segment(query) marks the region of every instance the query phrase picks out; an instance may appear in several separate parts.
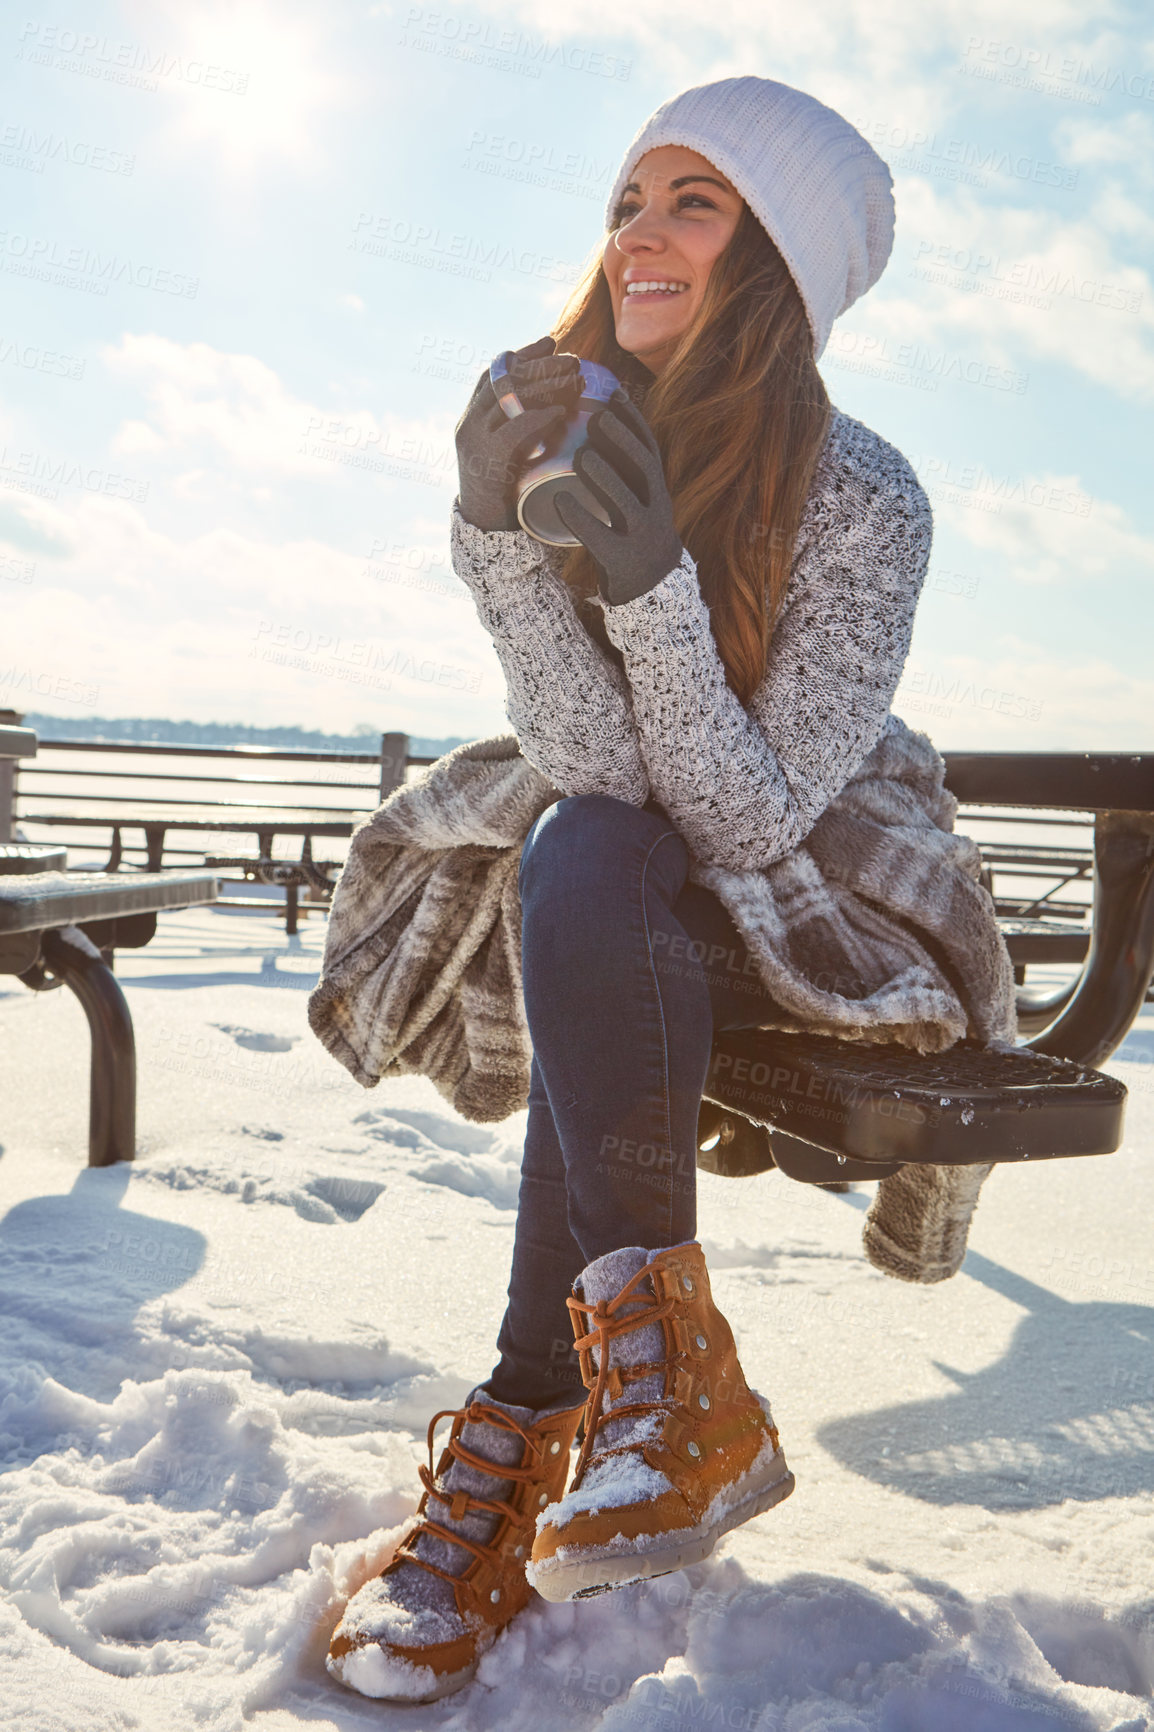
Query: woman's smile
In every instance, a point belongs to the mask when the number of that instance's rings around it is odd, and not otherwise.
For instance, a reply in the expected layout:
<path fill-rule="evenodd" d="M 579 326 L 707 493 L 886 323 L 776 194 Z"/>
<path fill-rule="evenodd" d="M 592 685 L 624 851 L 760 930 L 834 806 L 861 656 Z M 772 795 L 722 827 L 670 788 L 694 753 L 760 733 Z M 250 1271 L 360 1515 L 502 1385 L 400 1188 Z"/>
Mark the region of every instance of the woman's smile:
<path fill-rule="evenodd" d="M 625 286 L 625 295 L 632 306 L 640 301 L 652 303 L 671 299 L 674 294 L 686 292 L 690 286 L 687 282 L 664 282 L 657 280 L 651 280 L 632 282 L 627 280 Z"/>

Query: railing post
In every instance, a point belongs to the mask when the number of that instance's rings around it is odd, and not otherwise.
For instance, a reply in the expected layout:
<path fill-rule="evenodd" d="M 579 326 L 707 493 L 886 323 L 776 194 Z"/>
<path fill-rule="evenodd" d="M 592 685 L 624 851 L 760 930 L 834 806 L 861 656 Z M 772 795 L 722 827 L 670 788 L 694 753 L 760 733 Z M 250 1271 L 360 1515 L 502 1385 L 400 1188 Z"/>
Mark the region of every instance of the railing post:
<path fill-rule="evenodd" d="M 15 823 L 15 799 L 17 768 L 15 759 L 0 758 L 0 843 L 12 842 Z M 19 727 L 23 721 L 23 713 L 8 709 L 0 709 L 0 724 Z"/>
<path fill-rule="evenodd" d="M 380 798 L 382 803 L 391 792 L 403 785 L 406 779 L 406 766 L 409 750 L 409 736 L 405 733 L 382 733 L 381 742 Z"/>

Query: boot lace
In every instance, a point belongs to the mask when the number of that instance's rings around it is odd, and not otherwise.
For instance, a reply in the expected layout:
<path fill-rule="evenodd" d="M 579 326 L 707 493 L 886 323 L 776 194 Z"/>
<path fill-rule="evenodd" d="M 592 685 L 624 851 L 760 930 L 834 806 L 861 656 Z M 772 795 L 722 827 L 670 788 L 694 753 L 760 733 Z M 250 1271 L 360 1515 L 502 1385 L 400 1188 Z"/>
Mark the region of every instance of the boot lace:
<path fill-rule="evenodd" d="M 454 1584 L 463 1578 L 417 1554 L 414 1546 L 423 1532 L 471 1552 L 479 1560 L 497 1561 L 497 1553 L 492 1544 L 478 1544 L 426 1514 L 430 1494 L 449 1506 L 450 1519 L 460 1522 L 471 1511 L 483 1511 L 517 1521 L 521 1514 L 509 1501 L 483 1498 L 465 1491 L 438 1487 L 434 1470 L 434 1433 L 439 1422 L 446 1417 L 468 1423 L 482 1423 L 519 1435 L 527 1448 L 520 1466 L 499 1464 L 481 1458 L 462 1443 L 459 1436 L 451 1436 L 446 1447 L 450 1456 L 489 1476 L 524 1484 L 540 1476 L 545 1450 L 544 1440 L 536 1438 L 510 1415 L 481 1401 L 474 1401 L 460 1410 L 440 1410 L 431 1418 L 427 1432 L 428 1462 L 419 1464 L 417 1471 L 425 1492 L 418 1513 L 421 1519 L 398 1546 L 393 1562 L 410 1562 Z"/>
<path fill-rule="evenodd" d="M 595 1450 L 596 1437 L 607 1420 L 669 1411 L 670 1399 L 619 1402 L 608 1411 L 603 1410 L 606 1391 L 612 1396 L 620 1395 L 626 1384 L 637 1382 L 649 1375 L 668 1372 L 668 1357 L 656 1362 L 609 1367 L 609 1343 L 620 1336 L 671 1316 L 677 1303 L 672 1296 L 661 1301 L 638 1288 L 649 1272 L 643 1266 L 613 1299 L 592 1304 L 571 1296 L 566 1302 L 573 1319 L 576 1349 L 583 1355 L 595 1346 L 599 1348 L 597 1374 L 585 1413 L 585 1433 L 570 1489 L 576 1490 L 594 1453 L 599 1461 L 614 1455 L 638 1451 L 640 1441 Z M 620 1314 L 624 1305 L 641 1307 L 625 1315 Z M 579 1333 L 582 1319 L 592 1326 L 584 1333 Z"/>

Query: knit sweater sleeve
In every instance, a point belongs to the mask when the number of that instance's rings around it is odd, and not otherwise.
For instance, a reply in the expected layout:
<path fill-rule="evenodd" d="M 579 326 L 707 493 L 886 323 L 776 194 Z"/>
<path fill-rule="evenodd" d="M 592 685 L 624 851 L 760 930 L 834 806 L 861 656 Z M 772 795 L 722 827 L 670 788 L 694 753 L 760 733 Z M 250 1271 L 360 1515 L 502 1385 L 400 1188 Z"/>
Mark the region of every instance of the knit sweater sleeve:
<path fill-rule="evenodd" d="M 890 705 L 905 663 L 931 548 L 932 514 L 928 499 L 902 454 L 861 424 L 838 412 L 810 491 L 789 583 L 771 639 L 765 674 L 745 709 L 727 682 L 689 552 L 654 589 L 626 603 L 604 609 L 607 636 L 623 653 L 652 790 L 701 862 L 738 871 L 767 866 L 796 847 L 876 744 L 888 725 Z"/>
<path fill-rule="evenodd" d="M 471 591 L 481 620 L 492 639 L 506 679 L 506 713 L 525 758 L 565 794 L 605 793 L 641 807 L 649 798 L 650 788 L 626 678 L 581 624 L 568 586 L 552 564 L 547 546 L 522 530 L 483 531 L 465 519 L 454 499 L 451 521 L 450 550 L 453 569 Z"/>

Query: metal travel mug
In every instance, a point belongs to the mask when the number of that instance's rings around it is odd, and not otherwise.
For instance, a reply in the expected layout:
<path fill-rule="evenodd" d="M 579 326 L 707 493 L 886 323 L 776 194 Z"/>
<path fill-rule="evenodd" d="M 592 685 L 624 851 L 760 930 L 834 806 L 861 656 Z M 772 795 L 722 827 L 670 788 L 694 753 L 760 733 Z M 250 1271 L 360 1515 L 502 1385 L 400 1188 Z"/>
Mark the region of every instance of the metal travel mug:
<path fill-rule="evenodd" d="M 601 504 L 574 472 L 573 457 L 585 442 L 588 422 L 595 411 L 606 404 L 620 383 L 607 367 L 582 359 L 580 369 L 584 385 L 582 395 L 570 413 L 558 447 L 546 457 L 544 442 L 529 454 L 528 463 L 518 479 L 516 513 L 519 524 L 535 538 L 554 546 L 580 546 L 580 541 L 561 520 L 554 503 L 557 492 L 570 491 L 600 522 L 610 525 L 610 519 Z M 489 369 L 494 392 L 506 415 L 512 418 L 524 412 L 507 370 L 512 351 L 506 351 L 494 358 Z"/>

